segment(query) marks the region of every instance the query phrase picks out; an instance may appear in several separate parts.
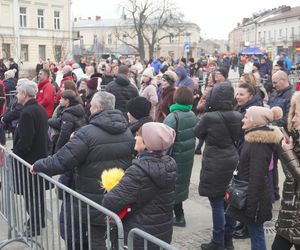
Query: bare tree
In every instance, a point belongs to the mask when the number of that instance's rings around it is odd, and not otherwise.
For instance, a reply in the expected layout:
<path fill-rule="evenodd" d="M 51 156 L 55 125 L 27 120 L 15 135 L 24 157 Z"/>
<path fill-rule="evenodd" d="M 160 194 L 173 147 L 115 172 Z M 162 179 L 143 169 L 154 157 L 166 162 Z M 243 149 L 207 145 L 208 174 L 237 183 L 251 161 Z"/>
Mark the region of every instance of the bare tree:
<path fill-rule="evenodd" d="M 149 48 L 149 58 L 152 58 L 156 46 L 159 41 L 171 36 L 178 36 L 183 30 L 182 19 L 183 15 L 179 12 L 177 7 L 173 0 L 163 0 L 158 2 L 149 0 L 124 0 L 122 5 L 123 9 L 123 18 L 126 20 L 125 25 L 132 26 L 131 30 L 121 33 L 120 28 L 116 28 L 116 38 L 125 44 L 134 48 L 138 51 L 141 58 L 145 59 L 145 44 L 147 44 Z M 130 43 L 126 38 L 130 38 L 131 41 L 135 41 L 135 44 Z"/>

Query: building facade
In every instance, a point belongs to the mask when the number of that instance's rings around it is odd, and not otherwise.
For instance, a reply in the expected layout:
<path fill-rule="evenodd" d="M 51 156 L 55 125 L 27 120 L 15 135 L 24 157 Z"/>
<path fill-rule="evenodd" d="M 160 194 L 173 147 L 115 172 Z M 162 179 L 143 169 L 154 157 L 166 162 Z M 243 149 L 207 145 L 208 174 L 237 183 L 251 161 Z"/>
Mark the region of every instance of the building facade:
<path fill-rule="evenodd" d="M 44 0 L 0 0 L 0 58 L 8 58 L 12 57 L 19 64 L 21 71 L 34 68 L 41 57 L 44 61 L 49 57 L 51 61 L 58 62 L 69 54 L 71 54 L 72 39 L 71 10 L 71 0 L 54 0 L 50 1 Z"/>
<path fill-rule="evenodd" d="M 240 25 L 232 31 L 230 32 L 228 41 L 229 41 L 228 47 L 229 45 L 229 51 L 231 52 L 238 53 L 244 45 L 243 42 L 243 31 Z"/>
<path fill-rule="evenodd" d="M 122 18 L 118 19 L 103 19 L 99 16 L 93 19 L 91 18 L 85 19 L 75 18 L 73 24 L 73 32 L 78 34 L 78 40 L 74 43 L 75 49 L 78 54 L 89 53 L 96 57 L 102 54 L 137 54 L 137 41 L 133 25 L 130 21 Z M 201 49 L 199 45 L 200 40 L 200 30 L 199 26 L 193 23 L 183 23 L 184 26 L 178 34 L 177 27 L 171 28 L 167 31 L 159 31 L 158 37 L 165 37 L 154 45 L 154 50 L 153 57 L 168 56 L 173 58 L 186 57 L 191 57 L 198 58 L 201 53 Z M 147 59 L 149 56 L 149 47 L 145 41 L 145 54 Z M 126 43 L 134 46 L 134 47 L 126 45 Z"/>
<path fill-rule="evenodd" d="M 252 18 L 244 18 L 243 23 L 229 34 L 229 38 L 230 50 L 235 50 L 240 51 L 246 47 L 257 47 L 267 52 L 271 58 L 275 59 L 278 54 L 284 52 L 292 59 L 293 63 L 298 63 L 300 60 L 300 6 L 291 8 L 290 6 L 280 6 L 280 7 L 265 11 L 259 14 L 255 14 Z M 242 32 L 243 33 L 235 32 L 241 28 Z"/>

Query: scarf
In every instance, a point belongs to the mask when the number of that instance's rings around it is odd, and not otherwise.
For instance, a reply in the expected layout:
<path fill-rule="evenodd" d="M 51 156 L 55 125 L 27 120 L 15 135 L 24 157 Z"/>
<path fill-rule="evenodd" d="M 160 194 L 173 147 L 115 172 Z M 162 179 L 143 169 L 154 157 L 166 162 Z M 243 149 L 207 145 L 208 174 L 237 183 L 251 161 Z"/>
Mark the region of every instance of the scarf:
<path fill-rule="evenodd" d="M 172 112 L 176 110 L 183 111 L 191 111 L 192 109 L 192 105 L 181 104 L 176 103 L 172 105 L 171 105 L 169 109 L 171 113 Z"/>

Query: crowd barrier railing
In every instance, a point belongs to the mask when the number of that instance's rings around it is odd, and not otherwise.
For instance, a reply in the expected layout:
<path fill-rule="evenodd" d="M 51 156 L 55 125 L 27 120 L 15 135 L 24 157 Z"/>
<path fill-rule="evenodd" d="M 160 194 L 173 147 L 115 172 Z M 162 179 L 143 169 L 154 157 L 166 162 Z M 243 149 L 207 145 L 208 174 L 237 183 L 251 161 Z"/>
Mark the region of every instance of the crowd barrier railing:
<path fill-rule="evenodd" d="M 0 179 L 1 183 L 0 198 L 0 215 L 7 224 L 8 228 L 8 235 L 7 239 L 0 241 L 0 249 L 7 245 L 17 241 L 23 243 L 31 248 L 38 249 L 92 249 L 91 241 L 101 237 L 105 237 L 106 249 L 124 249 L 124 234 L 122 222 L 116 214 L 85 197 L 48 176 L 44 174 L 40 173 L 36 175 L 32 175 L 29 170 L 31 165 L 4 147 L 0 145 Z M 101 224 L 106 230 L 106 235 L 100 235 L 92 239 L 91 232 L 95 225 Z"/>
<path fill-rule="evenodd" d="M 134 250 L 134 241 L 135 237 L 139 237 L 143 239 L 144 243 L 144 250 L 151 250 L 151 246 L 150 248 L 148 244 L 150 242 L 160 249 L 161 250 L 178 250 L 177 248 L 157 238 L 152 235 L 137 228 L 131 229 L 128 235 L 128 250 Z"/>

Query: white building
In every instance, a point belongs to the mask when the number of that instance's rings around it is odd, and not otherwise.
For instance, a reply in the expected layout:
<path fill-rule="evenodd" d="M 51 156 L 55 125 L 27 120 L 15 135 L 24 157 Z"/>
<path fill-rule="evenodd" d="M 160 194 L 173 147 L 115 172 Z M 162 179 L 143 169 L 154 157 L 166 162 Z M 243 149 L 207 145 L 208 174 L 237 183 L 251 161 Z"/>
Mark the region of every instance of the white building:
<path fill-rule="evenodd" d="M 19 64 L 21 69 L 25 70 L 34 68 L 40 57 L 45 60 L 49 57 L 52 61 L 57 62 L 62 58 L 66 57 L 71 51 L 72 39 L 71 14 L 71 0 L 54 0 L 50 1 L 44 0 L 0 0 L 0 58 L 7 58 L 12 57 Z"/>
<path fill-rule="evenodd" d="M 137 47 L 137 38 L 131 38 L 126 34 L 130 33 L 134 34 L 133 23 L 128 19 L 103 19 L 99 16 L 96 16 L 95 19 L 89 18 L 87 19 L 75 18 L 73 24 L 73 31 L 78 34 L 78 40 L 75 46 L 82 55 L 85 52 L 95 56 L 103 54 L 136 54 L 138 51 L 130 46 L 126 46 L 124 42 L 119 40 L 122 40 Z M 200 29 L 198 25 L 193 23 L 184 23 L 184 28 L 178 35 L 178 31 L 175 26 L 173 31 L 172 28 L 165 32 L 160 32 L 157 37 L 161 37 L 165 36 L 165 38 L 157 43 L 154 49 L 154 57 L 165 56 L 169 56 L 174 58 L 185 57 L 192 57 L 196 58 L 200 56 L 201 52 L 201 49 L 199 45 L 200 40 Z M 148 58 L 149 47 L 145 41 L 145 50 L 146 58 Z M 121 39 L 117 39 L 117 33 L 121 34 Z M 188 49 L 183 48 L 185 44 L 188 44 Z"/>
<path fill-rule="evenodd" d="M 242 41 L 240 49 L 241 50 L 245 47 L 258 47 L 268 52 L 268 53 L 273 59 L 282 52 L 285 52 L 292 60 L 295 64 L 300 61 L 300 6 L 291 8 L 290 6 L 280 6 L 280 7 L 257 14 L 250 19 L 245 20 L 241 26 L 242 30 Z M 234 41 L 229 41 L 229 43 L 234 43 Z M 233 38 L 230 39 L 237 39 L 237 37 Z"/>

